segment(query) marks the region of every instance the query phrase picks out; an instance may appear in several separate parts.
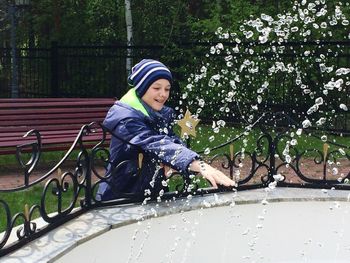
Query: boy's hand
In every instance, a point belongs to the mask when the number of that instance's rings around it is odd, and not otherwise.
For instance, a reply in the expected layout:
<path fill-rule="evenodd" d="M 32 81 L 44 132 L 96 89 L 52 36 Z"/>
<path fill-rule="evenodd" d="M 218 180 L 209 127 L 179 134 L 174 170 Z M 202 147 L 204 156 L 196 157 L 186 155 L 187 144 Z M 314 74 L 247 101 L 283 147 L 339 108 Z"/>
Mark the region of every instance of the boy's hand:
<path fill-rule="evenodd" d="M 198 172 L 211 183 L 213 187 L 218 188 L 218 184 L 229 187 L 233 187 L 235 186 L 235 182 L 225 175 L 225 174 L 206 163 L 202 162 L 204 161 L 194 160 L 190 165 L 190 170 L 196 172 Z"/>

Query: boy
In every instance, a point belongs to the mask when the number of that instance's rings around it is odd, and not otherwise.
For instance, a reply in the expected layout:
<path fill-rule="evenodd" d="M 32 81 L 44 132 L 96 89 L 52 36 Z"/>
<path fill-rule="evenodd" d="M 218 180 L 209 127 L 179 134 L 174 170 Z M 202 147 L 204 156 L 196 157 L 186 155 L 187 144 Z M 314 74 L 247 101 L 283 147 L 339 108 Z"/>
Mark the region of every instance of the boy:
<path fill-rule="evenodd" d="M 97 199 L 106 200 L 117 198 L 119 194 L 127 193 L 144 194 L 146 190 L 157 196 L 164 187 L 161 181 L 166 180 L 165 174 L 171 168 L 188 175 L 191 171 L 198 172 L 215 187 L 219 184 L 226 186 L 234 186 L 234 182 L 218 170 L 199 160 L 199 155 L 186 147 L 180 139 L 173 133 L 172 124 L 174 117 L 174 110 L 164 105 L 168 98 L 171 90 L 172 75 L 169 69 L 159 61 L 148 59 L 144 59 L 133 67 L 131 74 L 127 79 L 132 88 L 118 101 L 111 107 L 103 123 L 113 134 L 110 147 L 110 159 L 114 165 L 109 165 L 107 173 L 108 179 L 100 184 L 97 195 Z M 143 156 L 141 173 L 138 172 L 139 152 L 143 152 Z"/>

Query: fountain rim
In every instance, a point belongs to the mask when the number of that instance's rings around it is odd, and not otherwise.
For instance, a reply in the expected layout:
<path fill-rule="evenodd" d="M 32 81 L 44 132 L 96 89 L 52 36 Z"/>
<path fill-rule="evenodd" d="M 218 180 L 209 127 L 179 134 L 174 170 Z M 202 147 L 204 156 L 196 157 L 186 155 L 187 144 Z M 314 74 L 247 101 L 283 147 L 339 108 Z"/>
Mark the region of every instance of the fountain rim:
<path fill-rule="evenodd" d="M 113 229 L 136 223 L 141 219 L 146 220 L 155 217 L 162 217 L 170 215 L 194 210 L 228 206 L 234 201 L 235 205 L 240 205 L 259 204 L 266 199 L 267 206 L 274 203 L 303 202 L 316 201 L 323 202 L 327 201 L 350 202 L 350 192 L 345 190 L 337 190 L 293 188 L 278 187 L 275 189 L 262 188 L 236 192 L 229 192 L 208 194 L 203 196 L 195 196 L 190 199 L 184 198 L 159 202 L 152 202 L 145 205 L 137 204 L 130 204 L 95 208 L 88 211 L 29 243 L 21 248 L 7 255 L 3 260 L 20 260 L 24 258 L 31 262 L 54 262 L 67 253 L 76 247 Z M 37 226 L 43 226 L 44 222 L 42 219 L 36 219 Z M 51 245 L 47 245 L 49 241 Z"/>

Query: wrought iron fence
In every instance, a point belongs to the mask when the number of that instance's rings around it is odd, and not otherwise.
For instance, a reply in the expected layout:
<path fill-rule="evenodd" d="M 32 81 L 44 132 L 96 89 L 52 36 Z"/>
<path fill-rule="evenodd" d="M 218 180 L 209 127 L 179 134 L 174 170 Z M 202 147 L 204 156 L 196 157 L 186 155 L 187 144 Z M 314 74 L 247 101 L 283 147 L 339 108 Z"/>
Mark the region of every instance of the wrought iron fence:
<path fill-rule="evenodd" d="M 303 132 L 309 140 L 314 137 L 315 142 L 309 147 L 299 146 L 297 140 L 300 131 L 298 126 L 287 114 L 277 113 L 264 115 L 255 123 L 247 127 L 243 133 L 230 139 L 226 143 L 210 148 L 210 158 L 207 150 L 200 152 L 203 158 L 235 180 L 237 184 L 234 189 L 224 188 L 215 189 L 198 181 L 198 177 L 188 176 L 175 172 L 171 175 L 169 180 L 179 177 L 169 192 L 156 196 L 121 194 L 119 198 L 109 201 L 102 201 L 96 198 L 96 190 L 102 182 L 111 183 L 112 173 L 106 173 L 107 165 L 111 163 L 108 149 L 102 147 L 107 133 L 115 134 L 100 124 L 92 123 L 81 128 L 76 140 L 64 157 L 47 172 L 38 178 L 32 178 L 41 157 L 41 147 L 40 132 L 32 130 L 27 135 L 33 137 L 33 142 L 18 146 L 16 155 L 23 173 L 21 185 L 6 189 L 0 189 L 0 211 L 4 224 L 0 242 L 0 256 L 6 255 L 34 239 L 91 209 L 98 207 L 150 200 L 183 197 L 189 194 L 194 195 L 202 195 L 213 192 L 252 189 L 265 187 L 271 189 L 275 187 L 297 187 L 345 189 L 350 190 L 350 143 L 338 143 L 329 138 L 320 137 L 304 129 Z M 36 187 L 41 184 L 44 190 L 36 203 L 30 206 L 23 204 L 24 210 L 14 215 L 6 199 L 7 195 Z M 91 151 L 84 147 L 84 137 L 98 129 L 103 129 L 103 135 L 100 140 Z M 273 127 L 278 127 L 280 122 L 286 123 L 285 128 L 277 131 L 269 129 L 266 125 L 266 119 Z M 75 164 L 70 167 L 64 165 L 71 156 L 76 156 Z M 39 228 L 35 220 L 37 215 L 46 223 Z M 55 209 L 51 210 L 46 206 L 50 203 L 56 204 Z M 10 235 L 16 235 L 17 241 L 9 242 Z M 31 148 L 31 153 L 26 157 L 22 152 Z M 15 225 L 23 223 L 14 234 Z M 256 137 L 250 135 L 253 131 L 258 131 Z M 69 202 L 63 202 L 63 196 L 68 197 Z M 137 173 L 144 167 L 140 164 Z M 113 164 L 115 168 L 122 164 Z"/>
<path fill-rule="evenodd" d="M 126 79 L 127 74 L 126 70 L 127 46 L 61 46 L 54 42 L 50 48 L 19 48 L 17 53 L 18 59 L 19 91 L 20 97 L 119 97 L 126 91 L 127 87 Z M 3 97 L 11 97 L 10 85 L 11 75 L 11 50 L 7 48 L 0 48 L 0 95 Z M 159 58 L 162 47 L 158 46 L 133 46 L 132 58 L 136 61 L 145 57 L 150 57 Z"/>

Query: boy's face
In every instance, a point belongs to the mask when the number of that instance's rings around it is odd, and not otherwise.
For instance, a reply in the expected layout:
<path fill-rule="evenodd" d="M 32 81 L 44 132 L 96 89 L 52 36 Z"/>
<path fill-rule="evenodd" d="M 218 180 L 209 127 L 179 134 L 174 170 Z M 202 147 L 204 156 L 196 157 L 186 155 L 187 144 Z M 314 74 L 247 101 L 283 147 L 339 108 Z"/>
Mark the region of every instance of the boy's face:
<path fill-rule="evenodd" d="M 152 83 L 151 85 L 146 92 L 142 97 L 142 100 L 154 110 L 156 111 L 160 111 L 163 107 L 168 98 L 169 98 L 171 85 L 169 81 L 165 79 L 159 79 Z"/>

